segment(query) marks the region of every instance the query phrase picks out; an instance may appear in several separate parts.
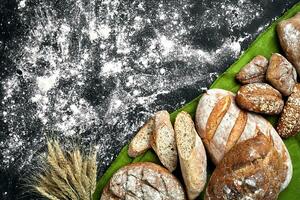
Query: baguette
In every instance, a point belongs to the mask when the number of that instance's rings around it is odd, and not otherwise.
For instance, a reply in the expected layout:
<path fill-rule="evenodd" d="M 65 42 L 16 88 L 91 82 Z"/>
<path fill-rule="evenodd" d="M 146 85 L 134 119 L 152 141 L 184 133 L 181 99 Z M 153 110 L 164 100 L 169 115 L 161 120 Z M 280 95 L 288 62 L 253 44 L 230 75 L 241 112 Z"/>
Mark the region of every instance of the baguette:
<path fill-rule="evenodd" d="M 225 155 L 223 159 L 216 168 L 211 177 L 207 187 L 205 199 L 207 200 L 212 199 L 237 199 L 276 200 L 279 194 L 281 185 L 284 179 L 284 164 L 280 155 L 274 147 L 272 138 L 265 136 L 264 134 L 258 133 L 256 137 L 247 140 L 240 143 L 235 146 Z"/>
<path fill-rule="evenodd" d="M 175 133 L 171 122 L 169 113 L 166 111 L 160 111 L 155 114 L 154 119 L 154 129 L 152 137 L 150 142 L 151 146 L 157 155 L 162 164 L 171 172 L 175 170 L 177 166 L 177 151 L 175 137 Z"/>
<path fill-rule="evenodd" d="M 207 162 L 205 150 L 202 142 L 196 131 L 193 120 L 189 114 L 183 111 L 177 115 L 174 125 L 177 146 L 180 164 L 182 174 L 186 187 L 187 195 L 189 199 L 195 199 L 203 191 L 206 181 L 207 172 L 206 171 L 207 166 Z"/>
<path fill-rule="evenodd" d="M 156 164 L 148 162 L 144 162 L 142 163 L 136 163 L 125 166 L 120 169 L 113 175 L 103 191 L 101 198 L 101 200 L 120 200 L 124 199 L 141 200 L 163 200 L 168 199 L 181 200 L 185 200 L 185 194 L 183 189 L 180 183 L 175 176 L 171 174 L 168 170 Z"/>
<path fill-rule="evenodd" d="M 289 153 L 286 148 L 281 138 L 271 124 L 261 116 L 243 111 L 238 108 L 234 100 L 235 95 L 231 92 L 220 89 L 211 89 L 204 94 L 200 100 L 196 112 L 196 126 L 198 134 L 200 135 L 212 160 L 216 165 L 221 161 L 225 154 L 227 152 L 235 145 L 245 140 L 255 137 L 258 131 L 266 135 L 272 137 L 276 149 L 282 156 L 286 168 L 285 175 L 285 180 L 281 186 L 281 190 L 287 187 L 291 179 L 292 173 L 292 165 Z M 211 116 L 216 116 L 217 118 L 213 117 Z"/>
<path fill-rule="evenodd" d="M 143 126 L 134 137 L 131 141 L 128 148 L 128 155 L 131 157 L 136 157 L 142 154 L 151 148 L 150 141 L 154 128 L 154 119 L 152 118 L 150 118 Z"/>

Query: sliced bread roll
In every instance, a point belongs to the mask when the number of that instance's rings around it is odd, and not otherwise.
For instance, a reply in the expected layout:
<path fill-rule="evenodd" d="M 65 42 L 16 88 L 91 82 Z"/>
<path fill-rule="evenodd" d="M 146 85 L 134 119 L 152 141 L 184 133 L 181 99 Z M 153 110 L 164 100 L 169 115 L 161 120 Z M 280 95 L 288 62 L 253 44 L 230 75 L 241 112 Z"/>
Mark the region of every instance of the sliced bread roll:
<path fill-rule="evenodd" d="M 205 199 L 237 199 L 276 200 L 279 194 L 282 181 L 283 181 L 284 167 L 281 156 L 275 148 L 271 137 L 268 137 L 260 133 L 255 137 L 244 141 L 236 145 L 226 154 L 213 173 L 207 187 Z"/>
<path fill-rule="evenodd" d="M 150 141 L 154 128 L 154 119 L 152 118 L 150 118 L 143 126 L 134 137 L 131 141 L 128 148 L 128 155 L 131 157 L 136 157 L 142 154 L 151 148 Z"/>
<path fill-rule="evenodd" d="M 168 170 L 156 164 L 148 162 L 142 163 L 136 163 L 125 166 L 118 170 L 111 178 L 109 182 L 103 191 L 101 198 L 101 200 L 122 200 L 126 199 L 131 200 L 163 200 L 167 199 L 178 200 L 186 200 L 185 196 L 184 191 L 180 183 L 175 176 L 171 174 Z"/>
<path fill-rule="evenodd" d="M 170 120 L 170 116 L 168 112 L 163 110 L 156 113 L 154 117 L 154 129 L 153 134 L 151 140 L 151 146 L 157 155 L 162 164 L 171 172 L 175 170 L 177 166 L 177 150 L 176 146 L 175 133 L 172 124 Z"/>
<path fill-rule="evenodd" d="M 177 147 L 179 158 L 182 175 L 186 186 L 187 195 L 189 199 L 194 199 L 203 191 L 206 181 L 207 171 L 207 164 L 206 153 L 202 142 L 196 131 L 193 120 L 190 115 L 186 112 L 182 111 L 177 116 L 174 125 Z"/>
<path fill-rule="evenodd" d="M 291 179 L 292 173 L 292 165 L 289 153 L 286 148 L 283 142 L 271 124 L 267 120 L 260 116 L 252 113 L 245 112 L 238 108 L 234 100 L 234 93 L 220 89 L 210 89 L 202 97 L 199 102 L 196 113 L 196 125 L 197 131 L 204 143 L 214 163 L 217 164 L 221 161 L 225 154 L 227 152 L 236 144 L 240 142 L 256 136 L 259 131 L 268 136 L 272 137 L 276 150 L 282 155 L 286 169 L 285 176 L 285 181 L 281 184 L 281 189 L 286 188 Z"/>

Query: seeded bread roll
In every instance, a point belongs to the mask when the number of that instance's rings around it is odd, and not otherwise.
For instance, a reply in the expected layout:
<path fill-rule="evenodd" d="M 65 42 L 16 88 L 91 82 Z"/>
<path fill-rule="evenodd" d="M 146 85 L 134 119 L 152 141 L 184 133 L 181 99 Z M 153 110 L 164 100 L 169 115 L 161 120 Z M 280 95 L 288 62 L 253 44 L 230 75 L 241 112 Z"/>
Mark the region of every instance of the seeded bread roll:
<path fill-rule="evenodd" d="M 175 176 L 171 174 L 168 170 L 156 164 L 148 162 L 140 163 L 131 164 L 121 168 L 112 176 L 109 182 L 103 191 L 101 198 L 101 200 L 122 200 L 126 199 L 131 200 L 163 200 L 167 199 L 178 200 L 186 200 L 185 196 L 184 191 L 180 183 Z"/>
<path fill-rule="evenodd" d="M 146 151 L 151 148 L 150 141 L 154 128 L 154 119 L 152 118 L 150 118 L 143 126 L 134 137 L 131 141 L 129 145 L 128 151 L 128 155 L 131 157 L 136 157 L 142 154 Z"/>
<path fill-rule="evenodd" d="M 190 115 L 186 112 L 182 111 L 177 116 L 174 125 L 177 146 L 180 164 L 182 174 L 186 187 L 187 195 L 189 199 L 195 199 L 200 193 L 204 188 L 206 181 L 207 171 L 206 173 L 207 164 L 206 153 L 202 142 L 196 131 L 193 120 Z"/>
<path fill-rule="evenodd" d="M 281 185 L 281 189 L 285 189 L 291 180 L 292 172 L 292 166 L 290 156 L 283 142 L 277 132 L 267 120 L 260 116 L 252 113 L 245 112 L 238 108 L 234 100 L 235 95 L 231 92 L 220 89 L 210 89 L 202 97 L 199 102 L 196 113 L 196 125 L 197 131 L 205 145 L 208 152 L 213 162 L 217 164 L 221 161 L 225 153 L 229 151 L 234 145 L 240 142 L 254 137 L 258 131 L 259 131 L 268 136 L 272 137 L 276 150 L 282 155 L 286 169 L 285 180 Z"/>
<path fill-rule="evenodd" d="M 160 111 L 155 114 L 154 119 L 154 129 L 152 137 L 150 142 L 151 146 L 156 153 L 159 159 L 164 166 L 171 172 L 175 170 L 177 166 L 177 151 L 175 137 L 175 133 L 171 122 L 169 113 L 166 111 Z"/>
<path fill-rule="evenodd" d="M 286 138 L 294 135 L 300 132 L 300 84 L 297 83 L 294 88 L 293 93 L 289 96 L 279 120 L 277 127 L 278 132 L 281 137 Z"/>
<path fill-rule="evenodd" d="M 267 114 L 269 115 L 280 114 L 283 108 L 284 104 L 281 93 L 266 83 L 252 83 L 254 84 L 249 84 L 241 86 L 237 93 L 235 100 L 239 107 L 246 110 L 258 113 Z"/>
<path fill-rule="evenodd" d="M 264 134 L 258 133 L 255 137 L 242 142 L 233 147 L 224 157 L 222 161 L 217 166 L 211 177 L 207 187 L 205 199 L 209 200 L 237 199 L 276 200 L 279 194 L 282 181 L 283 183 L 285 168 L 281 156 L 274 147 L 272 138 L 265 136 Z"/>

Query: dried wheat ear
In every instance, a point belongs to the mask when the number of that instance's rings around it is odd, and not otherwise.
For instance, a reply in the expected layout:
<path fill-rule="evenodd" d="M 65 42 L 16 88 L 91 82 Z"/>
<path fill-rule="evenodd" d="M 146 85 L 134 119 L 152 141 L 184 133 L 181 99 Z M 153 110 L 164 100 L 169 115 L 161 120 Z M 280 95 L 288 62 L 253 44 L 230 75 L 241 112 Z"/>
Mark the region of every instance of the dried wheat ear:
<path fill-rule="evenodd" d="M 33 180 L 34 180 L 33 188 L 38 194 L 51 200 L 75 200 L 79 199 L 84 200 L 91 200 L 94 192 L 96 188 L 96 177 L 97 173 L 96 156 L 96 152 L 91 152 L 88 154 L 83 155 L 79 148 L 75 148 L 70 151 L 63 150 L 58 141 L 54 140 L 48 140 L 47 145 L 48 149 L 46 157 L 43 158 L 43 165 L 40 172 L 34 176 Z"/>

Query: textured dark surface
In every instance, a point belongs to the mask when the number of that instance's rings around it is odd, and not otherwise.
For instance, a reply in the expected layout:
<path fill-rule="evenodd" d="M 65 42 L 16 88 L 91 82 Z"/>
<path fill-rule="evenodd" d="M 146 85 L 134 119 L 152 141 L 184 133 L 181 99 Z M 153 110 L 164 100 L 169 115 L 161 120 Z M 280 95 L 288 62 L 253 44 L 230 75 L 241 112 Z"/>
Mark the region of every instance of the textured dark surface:
<path fill-rule="evenodd" d="M 30 0 L 18 2 L 11 0 L 0 0 L 0 75 L 1 79 L 0 98 L 0 199 L 35 199 L 31 194 L 25 193 L 24 181 L 33 173 L 32 164 L 36 162 L 36 158 L 44 149 L 45 133 L 59 137 L 68 147 L 70 139 L 84 145 L 97 144 L 99 152 L 99 176 L 103 173 L 122 147 L 147 117 L 157 110 L 166 109 L 171 112 L 194 98 L 231 64 L 268 25 L 297 1 L 253 1 L 249 0 L 239 1 L 225 1 L 221 3 L 217 1 L 171 1 L 167 3 L 156 1 L 136 1 L 128 3 L 120 1 L 62 1 Z M 57 76 L 51 88 L 44 88 L 39 77 L 50 77 Z M 110 33 L 97 31 L 109 27 Z M 105 21 L 106 26 L 100 25 Z M 136 28 L 136 21 L 140 22 Z M 67 99 L 65 103 L 60 102 Z"/>

